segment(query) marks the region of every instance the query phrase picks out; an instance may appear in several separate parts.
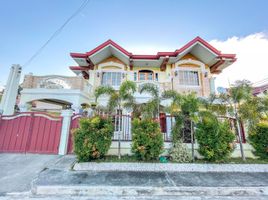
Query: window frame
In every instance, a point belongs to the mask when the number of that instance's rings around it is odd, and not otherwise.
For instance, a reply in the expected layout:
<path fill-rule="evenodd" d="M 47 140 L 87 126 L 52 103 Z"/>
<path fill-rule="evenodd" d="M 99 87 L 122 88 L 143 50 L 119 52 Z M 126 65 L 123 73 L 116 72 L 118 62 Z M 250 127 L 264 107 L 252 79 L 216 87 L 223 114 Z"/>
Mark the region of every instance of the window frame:
<path fill-rule="evenodd" d="M 106 86 L 108 85 L 114 88 L 119 88 L 122 83 L 123 79 L 123 71 L 110 71 L 110 70 L 108 71 L 104 70 L 106 71 L 101 71 L 101 84 L 102 86 Z M 105 75 L 104 74 L 106 73 L 111 75 L 108 75 L 108 77 Z M 109 80 L 112 82 L 107 84 L 108 83 L 106 82 Z M 104 79 L 106 83 L 104 85 Z M 119 84 L 117 84 L 118 82 L 119 80 Z"/>
<path fill-rule="evenodd" d="M 200 72 L 199 70 L 189 69 L 179 69 L 177 70 L 177 74 L 179 85 L 179 86 L 196 87 L 201 87 Z M 188 84 L 191 82 L 196 82 L 196 79 L 193 79 L 193 76 L 189 76 L 190 71 L 191 72 L 196 73 L 197 75 L 197 85 L 193 84 Z M 184 80 L 187 79 L 188 81 L 188 83 L 185 83 L 185 80 L 183 84 L 181 81 L 180 75 Z M 179 74 L 183 73 L 182 74 L 182 75 Z"/>
<path fill-rule="evenodd" d="M 155 74 L 153 70 L 149 70 L 145 69 L 146 70 L 139 70 L 138 73 L 138 81 L 155 81 Z M 141 78 L 140 80 L 141 74 L 143 74 L 145 78 L 146 79 L 141 80 Z M 152 75 L 152 79 L 148 79 L 149 75 L 150 73 Z"/>

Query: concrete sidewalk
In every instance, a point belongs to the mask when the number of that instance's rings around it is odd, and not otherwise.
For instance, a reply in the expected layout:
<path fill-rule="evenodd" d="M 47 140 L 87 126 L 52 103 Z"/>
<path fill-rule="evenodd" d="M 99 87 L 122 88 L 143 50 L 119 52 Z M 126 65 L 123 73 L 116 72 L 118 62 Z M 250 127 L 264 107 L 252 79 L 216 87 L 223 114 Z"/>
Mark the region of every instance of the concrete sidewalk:
<path fill-rule="evenodd" d="M 39 174 L 33 185 L 33 193 L 41 195 L 112 195 L 156 195 L 203 196 L 255 196 L 268 195 L 268 173 L 215 173 L 185 172 L 178 173 L 178 172 L 102 172 L 73 171 L 56 169 L 47 169 Z"/>

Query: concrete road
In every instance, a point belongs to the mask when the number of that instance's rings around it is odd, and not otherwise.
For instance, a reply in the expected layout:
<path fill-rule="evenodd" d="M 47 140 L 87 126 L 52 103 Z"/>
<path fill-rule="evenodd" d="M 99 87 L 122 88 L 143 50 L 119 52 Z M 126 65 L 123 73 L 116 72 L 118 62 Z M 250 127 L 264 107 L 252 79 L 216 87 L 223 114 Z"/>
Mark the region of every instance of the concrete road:
<path fill-rule="evenodd" d="M 229 197 L 219 196 L 215 196 L 211 197 L 207 196 L 159 196 L 150 196 L 152 197 L 144 196 L 105 196 L 96 197 L 78 196 L 73 196 L 69 195 L 70 196 L 19 196 L 0 196 L 0 200 L 267 200 L 267 197 L 239 197 L 227 196 Z"/>
<path fill-rule="evenodd" d="M 0 154 L 0 194 L 10 193 L 25 192 L 30 191 L 31 185 L 32 180 L 37 177 L 38 173 L 46 168 L 46 167 L 55 163 L 62 157 L 58 155 L 49 155 L 27 154 Z"/>

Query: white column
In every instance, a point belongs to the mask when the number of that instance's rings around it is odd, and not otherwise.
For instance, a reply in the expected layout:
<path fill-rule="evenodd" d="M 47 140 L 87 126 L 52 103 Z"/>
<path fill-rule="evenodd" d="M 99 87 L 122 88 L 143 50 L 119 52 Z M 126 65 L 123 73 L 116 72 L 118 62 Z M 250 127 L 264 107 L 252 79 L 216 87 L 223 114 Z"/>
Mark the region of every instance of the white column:
<path fill-rule="evenodd" d="M 18 92 L 20 78 L 22 69 L 20 65 L 12 65 L 7 82 L 5 90 L 3 96 L 0 106 L 0 110 L 2 110 L 4 115 L 10 115 L 14 114 L 14 109 Z"/>
<path fill-rule="evenodd" d="M 210 94 L 215 94 L 215 77 L 211 77 L 210 80 Z"/>
<path fill-rule="evenodd" d="M 62 110 L 61 115 L 63 117 L 62 126 L 60 141 L 59 149 L 58 154 L 61 155 L 65 155 L 67 152 L 68 143 L 69 135 L 71 120 L 71 116 L 73 115 L 73 111 L 71 110 Z"/>
<path fill-rule="evenodd" d="M 81 106 L 79 105 L 72 105 L 71 107 L 74 111 L 74 113 L 79 114 L 83 114 L 81 113 L 80 112 Z"/>
<path fill-rule="evenodd" d="M 169 113 L 166 113 L 166 129 L 168 138 L 171 138 L 172 126 L 172 118 Z"/>

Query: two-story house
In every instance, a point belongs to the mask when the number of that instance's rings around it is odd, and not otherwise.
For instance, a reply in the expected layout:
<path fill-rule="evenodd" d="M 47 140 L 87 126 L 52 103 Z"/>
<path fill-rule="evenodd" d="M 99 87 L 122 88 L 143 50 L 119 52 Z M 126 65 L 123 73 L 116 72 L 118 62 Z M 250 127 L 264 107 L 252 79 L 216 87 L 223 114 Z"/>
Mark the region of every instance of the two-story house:
<path fill-rule="evenodd" d="M 157 85 L 161 93 L 161 91 L 173 89 L 181 93 L 186 92 L 196 92 L 197 96 L 207 97 L 215 91 L 214 80 L 215 79 L 214 74 L 218 74 L 224 69 L 236 61 L 236 54 L 224 54 L 222 53 L 200 37 L 198 37 L 187 43 L 187 44 L 173 52 L 159 52 L 155 55 L 136 55 L 126 50 L 111 40 L 107 41 L 90 51 L 85 53 L 70 53 L 71 56 L 77 64 L 77 66 L 70 66 L 71 70 L 78 75 L 83 76 L 92 85 L 93 89 L 101 85 L 109 85 L 117 89 L 123 81 L 128 80 L 136 82 L 138 86 L 146 82 L 150 82 Z M 145 94 L 141 95 L 137 93 L 136 96 L 138 102 L 144 102 L 150 97 Z M 106 102 L 105 98 L 100 101 Z"/>
<path fill-rule="evenodd" d="M 195 92 L 198 96 L 207 97 L 215 91 L 214 84 L 215 77 L 214 74 L 218 74 L 224 69 L 236 61 L 235 54 L 224 54 L 199 37 L 197 37 L 182 47 L 172 52 L 159 52 L 155 55 L 136 55 L 126 50 L 111 40 L 107 41 L 90 51 L 85 53 L 71 53 L 71 56 L 78 65 L 69 67 L 77 76 L 73 77 L 68 77 L 60 75 L 36 76 L 32 74 L 25 75 L 23 84 L 22 85 L 23 89 L 21 93 L 20 105 L 21 111 L 26 111 L 34 107 L 37 110 L 59 110 L 67 105 L 71 106 L 77 112 L 81 111 L 81 105 L 89 104 L 95 101 L 94 94 L 94 89 L 101 85 L 109 85 L 118 90 L 123 81 L 128 80 L 135 81 L 138 87 L 143 84 L 149 82 L 154 84 L 158 87 L 160 92 L 172 89 L 181 93 L 186 92 Z M 137 102 L 144 103 L 151 97 L 147 94 L 139 94 L 137 91 L 135 95 Z M 108 99 L 102 96 L 97 103 L 105 105 Z M 48 106 L 48 104 L 56 104 L 57 107 Z M 166 103 L 162 101 L 162 106 Z"/>

